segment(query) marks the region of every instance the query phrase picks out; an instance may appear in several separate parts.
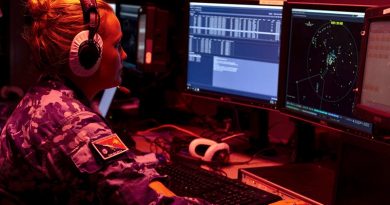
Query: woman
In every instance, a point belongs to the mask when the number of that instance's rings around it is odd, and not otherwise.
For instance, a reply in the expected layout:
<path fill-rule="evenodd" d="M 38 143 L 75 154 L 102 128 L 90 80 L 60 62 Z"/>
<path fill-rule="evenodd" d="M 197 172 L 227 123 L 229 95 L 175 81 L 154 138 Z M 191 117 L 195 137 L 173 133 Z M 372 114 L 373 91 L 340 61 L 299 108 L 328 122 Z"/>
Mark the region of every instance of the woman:
<path fill-rule="evenodd" d="M 28 91 L 8 120 L 0 135 L 0 198 L 7 196 L 7 202 L 14 202 L 30 204 L 160 204 L 172 203 L 177 204 L 200 203 L 195 199 L 189 199 L 175 196 L 157 180 L 161 177 L 154 171 L 134 161 L 134 154 L 124 145 L 120 139 L 107 125 L 102 117 L 90 108 L 90 102 L 98 92 L 106 88 L 117 86 L 121 83 L 121 74 L 122 62 L 127 57 L 120 44 L 122 34 L 120 24 L 110 6 L 101 0 L 97 0 L 97 6 L 90 5 L 90 1 L 66 0 L 27 0 L 27 8 L 31 17 L 23 35 L 30 45 L 34 61 L 42 73 L 39 83 Z M 87 43 L 86 54 L 82 50 Z M 96 54 L 95 59 L 88 59 Z"/>

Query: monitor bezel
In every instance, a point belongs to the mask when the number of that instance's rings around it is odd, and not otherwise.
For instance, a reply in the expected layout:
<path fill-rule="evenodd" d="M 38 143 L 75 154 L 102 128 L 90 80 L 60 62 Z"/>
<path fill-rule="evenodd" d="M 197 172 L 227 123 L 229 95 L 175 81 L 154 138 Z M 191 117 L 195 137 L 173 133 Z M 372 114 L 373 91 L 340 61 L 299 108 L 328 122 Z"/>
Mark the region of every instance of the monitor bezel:
<path fill-rule="evenodd" d="M 390 118 L 390 113 L 387 113 L 381 110 L 369 107 L 362 104 L 361 103 L 362 92 L 364 77 L 366 58 L 368 40 L 369 36 L 370 27 L 371 23 L 375 22 L 386 21 L 390 21 L 390 13 L 384 15 L 383 12 L 384 9 L 390 9 L 390 6 L 382 7 L 372 8 L 367 10 L 365 15 L 364 30 L 362 34 L 362 42 L 361 47 L 360 60 L 358 74 L 359 78 L 358 79 L 356 92 L 354 114 L 360 117 L 363 119 L 373 123 L 374 127 L 374 134 L 380 134 L 384 131 L 383 129 L 389 130 Z"/>
<path fill-rule="evenodd" d="M 279 96 L 277 96 L 278 100 L 273 104 L 268 100 L 262 100 L 257 98 L 253 98 L 249 97 L 236 95 L 220 92 L 215 91 L 205 90 L 194 91 L 190 89 L 187 89 L 188 69 L 188 61 L 189 60 L 185 59 L 184 70 L 184 80 L 182 88 L 182 93 L 192 97 L 205 99 L 213 101 L 220 103 L 225 103 L 247 107 L 249 107 L 267 110 L 277 110 L 279 107 Z M 282 8 L 282 5 L 263 4 L 259 4 L 258 0 L 204 0 L 189 0 L 186 14 L 186 26 L 187 30 L 185 34 L 186 36 L 184 41 L 186 48 L 185 52 L 188 54 L 188 40 L 189 31 L 188 27 L 189 19 L 189 4 L 192 2 L 200 3 L 221 4 L 234 4 L 251 5 L 279 7 Z M 279 70 L 278 77 L 278 86 L 279 86 L 280 74 Z M 279 93 L 279 87 L 277 92 Z M 186 56 L 188 59 L 188 55 Z"/>
<path fill-rule="evenodd" d="M 286 107 L 287 81 L 288 59 L 290 31 L 292 10 L 293 8 L 304 9 L 310 9 L 333 10 L 342 11 L 361 12 L 365 12 L 365 10 L 371 6 L 367 5 L 361 5 L 339 4 L 310 3 L 298 2 L 284 2 L 283 9 L 283 16 L 281 36 L 280 64 L 280 68 L 279 70 L 280 74 L 279 95 L 278 93 L 279 103 L 279 108 L 280 112 L 295 119 L 309 123 L 318 126 L 324 127 L 328 129 L 340 132 L 345 132 L 354 134 L 362 136 L 372 136 L 372 132 L 367 132 L 342 125 L 338 123 L 329 120 L 317 118 L 309 115 L 305 115 L 304 113 L 295 111 Z"/>

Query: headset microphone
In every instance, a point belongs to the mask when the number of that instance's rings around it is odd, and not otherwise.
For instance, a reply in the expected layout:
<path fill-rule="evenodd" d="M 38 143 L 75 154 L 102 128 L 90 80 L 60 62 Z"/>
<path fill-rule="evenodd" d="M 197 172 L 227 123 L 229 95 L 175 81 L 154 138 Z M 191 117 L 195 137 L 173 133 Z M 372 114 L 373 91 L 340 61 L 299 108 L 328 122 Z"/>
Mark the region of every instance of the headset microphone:
<path fill-rule="evenodd" d="M 127 95 L 131 93 L 130 89 L 127 88 L 122 86 L 117 86 L 117 89 L 123 93 Z"/>

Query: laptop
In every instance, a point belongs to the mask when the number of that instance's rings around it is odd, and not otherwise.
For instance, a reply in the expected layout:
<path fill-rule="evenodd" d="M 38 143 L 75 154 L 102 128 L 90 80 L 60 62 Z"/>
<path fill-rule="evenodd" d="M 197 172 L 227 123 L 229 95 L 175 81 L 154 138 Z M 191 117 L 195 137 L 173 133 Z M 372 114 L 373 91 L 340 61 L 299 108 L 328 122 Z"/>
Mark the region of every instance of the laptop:
<path fill-rule="evenodd" d="M 112 88 L 105 89 L 99 102 L 98 107 L 99 110 L 101 114 L 104 118 L 106 118 L 108 111 L 112 102 L 112 101 L 117 89 L 116 87 L 112 87 Z"/>

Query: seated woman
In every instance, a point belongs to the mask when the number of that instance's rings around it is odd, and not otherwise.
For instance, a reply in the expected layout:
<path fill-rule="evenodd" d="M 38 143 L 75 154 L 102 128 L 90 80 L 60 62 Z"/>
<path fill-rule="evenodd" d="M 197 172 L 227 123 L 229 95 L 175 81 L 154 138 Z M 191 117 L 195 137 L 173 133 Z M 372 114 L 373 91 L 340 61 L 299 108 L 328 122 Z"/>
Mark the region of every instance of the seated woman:
<path fill-rule="evenodd" d="M 1 196 L 7 196 L 10 202 L 28 204 L 203 204 L 199 200 L 176 196 L 158 182 L 162 177 L 155 171 L 134 160 L 135 155 L 110 128 L 102 117 L 90 107 L 90 103 L 96 94 L 104 89 L 117 86 L 121 83 L 122 62 L 127 57 L 121 46 L 121 26 L 111 7 L 101 0 L 94 1 L 62 0 L 27 0 L 27 9 L 31 18 L 29 24 L 25 26 L 24 36 L 30 45 L 33 58 L 37 67 L 42 73 L 37 85 L 32 87 L 25 95 L 9 118 L 1 133 L 0 140 L 0 198 L 5 201 Z"/>

